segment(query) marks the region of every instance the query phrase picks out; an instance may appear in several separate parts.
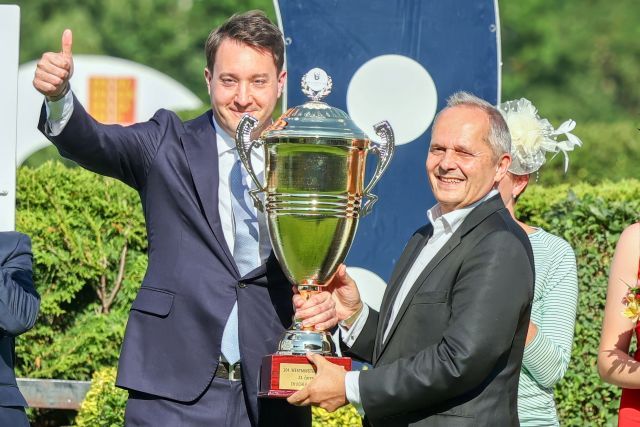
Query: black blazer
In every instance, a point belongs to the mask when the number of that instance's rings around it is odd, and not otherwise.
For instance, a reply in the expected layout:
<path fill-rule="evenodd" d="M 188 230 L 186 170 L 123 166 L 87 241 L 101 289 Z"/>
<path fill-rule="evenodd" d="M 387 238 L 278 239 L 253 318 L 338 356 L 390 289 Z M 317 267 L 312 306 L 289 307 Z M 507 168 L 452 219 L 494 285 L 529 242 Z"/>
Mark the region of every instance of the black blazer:
<path fill-rule="evenodd" d="M 279 400 L 266 399 L 258 409 L 257 389 L 261 357 L 276 351 L 280 336 L 291 323 L 293 312 L 291 285 L 282 272 L 273 254 L 264 265 L 241 277 L 224 238 L 218 208 L 218 157 L 215 131 L 211 123 L 211 111 L 184 123 L 172 111 L 160 110 L 148 121 L 130 126 L 104 125 L 94 121 L 74 96 L 74 112 L 61 134 L 50 138 L 62 155 L 97 173 L 117 178 L 139 192 L 146 223 L 149 261 L 147 271 L 131 309 L 119 361 L 117 386 L 181 402 L 193 402 L 206 390 L 217 368 L 223 329 L 237 297 L 238 302 L 239 338 L 243 367 L 243 384 L 250 407 L 249 414 L 253 422 L 259 418 L 261 425 L 282 425 L 276 421 L 281 416 L 291 426 L 310 425 L 310 410 L 289 406 Z M 43 132 L 47 116 L 43 105 L 39 126 Z"/>
<path fill-rule="evenodd" d="M 382 302 L 380 314 L 372 311 L 362 332 L 350 350 L 352 354 L 374 361 L 374 369 L 361 372 L 359 382 L 361 398 L 368 421 L 373 426 L 393 427 L 398 426 L 518 426 L 517 403 L 518 383 L 533 294 L 534 275 L 533 256 L 528 238 L 522 229 L 514 222 L 498 194 L 475 208 L 420 275 L 404 301 L 395 319 L 386 342 L 381 342 L 387 319 L 397 292 L 413 262 L 432 234 L 433 228 L 430 224 L 419 229 L 411 238 L 397 264 Z"/>
<path fill-rule="evenodd" d="M 30 239 L 26 235 L 15 232 L 0 232 L 0 412 L 4 406 L 27 406 L 26 401 L 18 389 L 14 372 L 15 354 L 15 337 L 32 328 L 35 323 L 39 308 L 40 298 L 34 287 L 32 276 L 32 259 Z"/>

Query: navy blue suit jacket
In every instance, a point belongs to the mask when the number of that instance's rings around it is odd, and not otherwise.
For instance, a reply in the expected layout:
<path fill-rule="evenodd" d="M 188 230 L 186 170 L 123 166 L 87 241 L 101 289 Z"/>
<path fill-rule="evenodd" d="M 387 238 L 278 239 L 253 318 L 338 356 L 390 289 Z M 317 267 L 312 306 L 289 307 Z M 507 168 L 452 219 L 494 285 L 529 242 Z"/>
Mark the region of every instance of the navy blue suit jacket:
<path fill-rule="evenodd" d="M 148 269 L 131 309 L 120 357 L 117 386 L 183 402 L 195 401 L 207 388 L 217 368 L 224 325 L 237 298 L 238 306 L 240 348 L 243 365 L 243 385 L 250 403 L 250 416 L 254 421 L 258 418 L 257 388 L 261 358 L 275 351 L 281 334 L 290 325 L 293 313 L 291 285 L 283 274 L 273 253 L 264 265 L 241 278 L 223 235 L 218 209 L 218 157 L 215 132 L 211 124 L 211 111 L 184 123 L 172 112 L 160 109 L 149 121 L 126 127 L 100 124 L 90 117 L 74 97 L 74 113 L 61 134 L 51 139 L 62 155 L 97 173 L 117 178 L 138 191 L 145 217 L 148 242 Z M 290 426 L 310 424 L 309 411 L 273 401 Z M 260 419 L 273 415 L 270 402 L 262 402 Z M 43 131 L 46 121 L 43 106 L 39 127 Z"/>
<path fill-rule="evenodd" d="M 26 235 L 15 232 L 0 232 L 0 406 L 28 406 L 17 386 L 14 372 L 15 354 L 15 337 L 32 328 L 36 320 L 39 307 L 40 298 L 34 287 L 32 276 L 32 258 L 30 240 Z"/>

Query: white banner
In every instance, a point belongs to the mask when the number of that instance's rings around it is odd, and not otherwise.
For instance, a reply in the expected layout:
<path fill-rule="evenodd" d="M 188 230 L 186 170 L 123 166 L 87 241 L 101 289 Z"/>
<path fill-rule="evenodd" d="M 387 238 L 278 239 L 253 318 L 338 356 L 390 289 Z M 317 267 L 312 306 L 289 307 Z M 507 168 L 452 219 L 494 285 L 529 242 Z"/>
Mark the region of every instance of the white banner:
<path fill-rule="evenodd" d="M 0 5 L 0 58 L 2 58 L 2 65 L 0 69 L 0 231 L 14 230 L 15 226 L 16 157 L 17 132 L 17 84 L 19 55 L 20 8 L 16 5 Z"/>

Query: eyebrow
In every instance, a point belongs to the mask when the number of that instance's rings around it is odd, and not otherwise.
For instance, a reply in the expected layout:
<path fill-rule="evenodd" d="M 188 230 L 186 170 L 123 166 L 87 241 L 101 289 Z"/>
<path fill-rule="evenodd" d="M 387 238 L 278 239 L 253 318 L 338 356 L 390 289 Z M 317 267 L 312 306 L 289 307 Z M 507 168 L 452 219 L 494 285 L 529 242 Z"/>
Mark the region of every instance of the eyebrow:
<path fill-rule="evenodd" d="M 220 73 L 218 77 L 220 78 L 229 77 L 237 78 L 236 74 L 235 73 L 227 72 L 222 72 L 224 73 Z M 261 78 L 268 78 L 270 74 L 266 73 L 259 73 L 250 76 L 250 79 Z"/>

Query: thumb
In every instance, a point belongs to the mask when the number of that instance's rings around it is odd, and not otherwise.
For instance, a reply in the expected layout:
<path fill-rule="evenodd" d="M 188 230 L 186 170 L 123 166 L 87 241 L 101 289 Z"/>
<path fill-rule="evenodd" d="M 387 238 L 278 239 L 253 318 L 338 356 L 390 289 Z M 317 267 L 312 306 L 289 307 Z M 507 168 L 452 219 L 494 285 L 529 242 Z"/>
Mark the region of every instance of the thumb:
<path fill-rule="evenodd" d="M 308 352 L 306 356 L 311 363 L 316 366 L 316 370 L 318 370 L 324 363 L 328 363 L 321 354 L 313 353 Z"/>
<path fill-rule="evenodd" d="M 66 56 L 72 57 L 72 31 L 69 29 L 65 29 L 62 35 L 62 53 Z"/>

